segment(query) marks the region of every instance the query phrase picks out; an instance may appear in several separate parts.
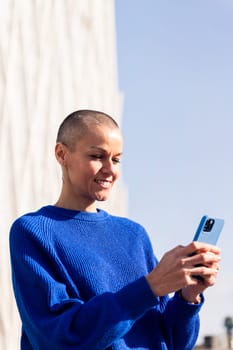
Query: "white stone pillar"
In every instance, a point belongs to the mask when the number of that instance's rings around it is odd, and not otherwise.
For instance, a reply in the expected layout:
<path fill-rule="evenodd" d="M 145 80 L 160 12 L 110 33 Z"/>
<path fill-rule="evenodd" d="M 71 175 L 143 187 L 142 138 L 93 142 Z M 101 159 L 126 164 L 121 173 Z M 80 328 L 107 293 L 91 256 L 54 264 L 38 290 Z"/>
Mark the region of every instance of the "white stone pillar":
<path fill-rule="evenodd" d="M 75 110 L 83 108 L 93 108 L 110 114 L 120 122 L 122 99 L 118 89 L 116 51 L 114 7 L 114 0 L 87 0 L 83 1 L 71 0 L 0 0 L 0 185 L 0 343 L 0 349 L 9 350 L 19 350 L 19 320 L 12 292 L 10 272 L 8 240 L 9 228 L 13 220 L 18 216 L 46 204 L 55 203 L 60 187 L 60 171 L 53 154 L 56 132 L 60 123 L 66 115 Z M 109 210 L 118 214 L 124 214 L 126 210 L 126 199 L 124 187 L 121 182 L 107 205 Z"/>

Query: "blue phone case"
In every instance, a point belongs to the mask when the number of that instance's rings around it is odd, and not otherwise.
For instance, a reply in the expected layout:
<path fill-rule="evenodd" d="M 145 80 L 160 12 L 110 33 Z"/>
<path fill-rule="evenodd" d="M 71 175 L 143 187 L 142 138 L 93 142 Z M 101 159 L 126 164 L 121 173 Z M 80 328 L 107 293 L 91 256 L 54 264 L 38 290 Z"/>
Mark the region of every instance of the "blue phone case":
<path fill-rule="evenodd" d="M 203 216 L 198 227 L 193 240 L 211 244 L 215 246 L 217 242 L 224 224 L 224 220 L 219 218 L 212 218 L 207 216 Z"/>

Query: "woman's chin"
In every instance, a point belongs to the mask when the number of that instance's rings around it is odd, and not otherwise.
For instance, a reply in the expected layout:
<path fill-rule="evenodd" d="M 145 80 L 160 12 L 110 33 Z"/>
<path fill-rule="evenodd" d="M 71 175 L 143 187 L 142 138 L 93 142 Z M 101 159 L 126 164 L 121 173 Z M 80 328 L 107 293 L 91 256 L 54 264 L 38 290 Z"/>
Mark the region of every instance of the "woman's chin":
<path fill-rule="evenodd" d="M 96 194 L 95 198 L 96 196 L 96 201 L 101 201 L 99 202 L 103 201 L 106 201 L 108 199 L 109 195 L 110 194 Z"/>

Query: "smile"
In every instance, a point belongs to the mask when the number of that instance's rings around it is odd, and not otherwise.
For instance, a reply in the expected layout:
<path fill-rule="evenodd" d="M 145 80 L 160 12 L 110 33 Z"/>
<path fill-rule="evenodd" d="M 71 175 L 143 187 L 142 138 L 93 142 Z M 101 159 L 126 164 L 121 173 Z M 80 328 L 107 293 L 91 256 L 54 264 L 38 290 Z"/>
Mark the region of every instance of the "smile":
<path fill-rule="evenodd" d="M 95 182 L 99 185 L 104 188 L 109 188 L 111 185 L 111 181 L 103 180 L 95 180 Z"/>

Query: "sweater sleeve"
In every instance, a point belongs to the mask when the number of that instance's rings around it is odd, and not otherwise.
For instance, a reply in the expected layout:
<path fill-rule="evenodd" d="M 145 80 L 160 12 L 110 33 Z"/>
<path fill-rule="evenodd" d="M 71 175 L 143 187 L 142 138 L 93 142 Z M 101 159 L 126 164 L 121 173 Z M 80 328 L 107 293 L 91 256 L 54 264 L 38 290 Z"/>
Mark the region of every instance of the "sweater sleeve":
<path fill-rule="evenodd" d="M 81 297 L 72 297 L 68 294 L 67 287 L 58 272 L 57 262 L 39 240 L 24 231 L 19 223 L 13 225 L 10 235 L 10 248 L 14 291 L 20 315 L 22 320 L 24 336 L 22 341 L 30 342 L 32 349 L 55 350 L 88 349 L 95 350 L 106 349 L 117 339 L 125 335 L 131 328 L 137 319 L 141 317 L 148 310 L 157 304 L 159 300 L 152 293 L 144 277 L 140 278 L 134 282 L 126 286 L 115 293 L 107 292 L 92 298 L 87 302 L 83 301 Z"/>
<path fill-rule="evenodd" d="M 203 295 L 201 295 L 201 303 L 197 304 L 188 303 L 180 297 L 179 293 L 175 293 L 173 297 L 169 298 L 166 296 L 161 299 L 161 303 L 160 305 L 163 316 L 166 339 L 167 346 L 169 350 L 192 350 L 197 340 L 198 335 L 200 326 L 199 313 L 204 301 Z"/>
<path fill-rule="evenodd" d="M 158 307 L 153 309 L 155 313 L 160 312 L 161 314 L 161 319 L 163 319 L 164 336 L 166 340 L 166 345 L 169 350 L 191 350 L 193 349 L 198 337 L 200 325 L 199 313 L 204 301 L 203 294 L 201 297 L 201 304 L 196 304 L 188 303 L 179 296 L 179 293 L 174 293 L 173 297 L 165 296 L 160 298 L 160 302 Z M 147 239 L 147 246 L 148 256 L 153 258 L 150 261 L 151 268 L 153 268 L 159 263 L 155 255 L 154 257 L 153 249 L 147 233 L 143 236 Z"/>

